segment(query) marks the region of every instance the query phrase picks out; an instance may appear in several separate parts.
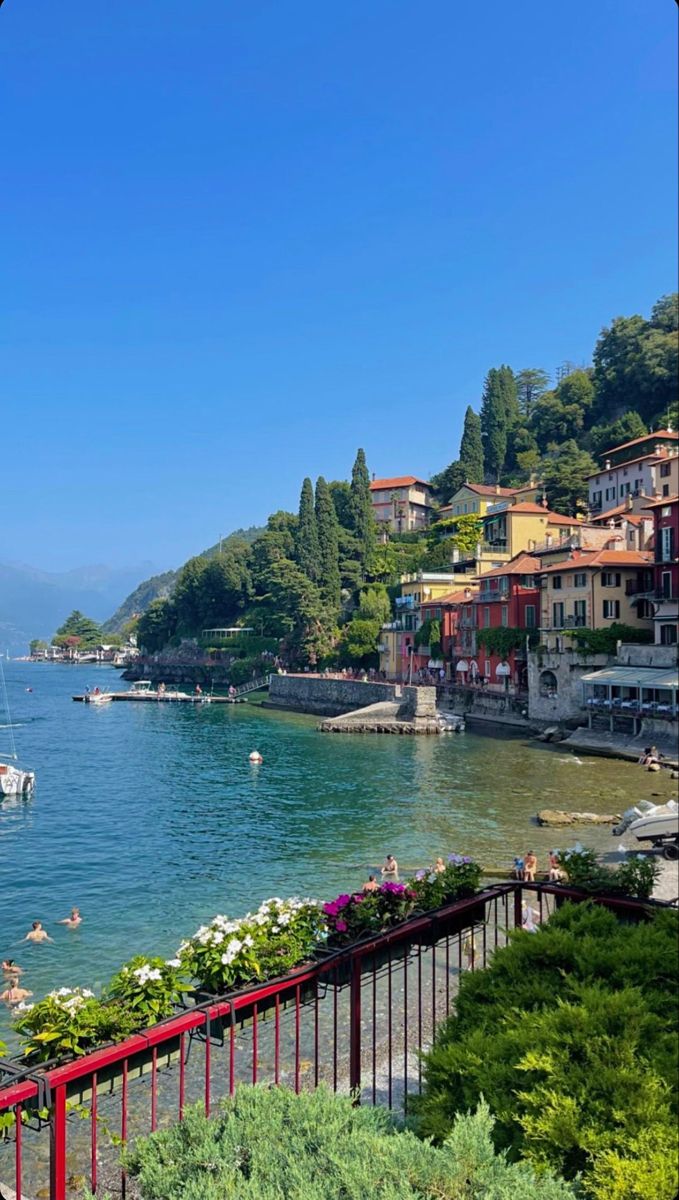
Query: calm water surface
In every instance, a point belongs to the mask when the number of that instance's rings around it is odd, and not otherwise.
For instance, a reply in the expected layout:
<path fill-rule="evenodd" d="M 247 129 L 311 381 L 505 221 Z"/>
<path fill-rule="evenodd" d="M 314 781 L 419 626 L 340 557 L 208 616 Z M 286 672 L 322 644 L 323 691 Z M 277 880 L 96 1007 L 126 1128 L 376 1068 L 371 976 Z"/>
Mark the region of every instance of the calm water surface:
<path fill-rule="evenodd" d="M 52 987 L 75 984 L 101 986 L 123 959 L 140 952 L 168 954 L 204 920 L 219 911 L 239 915 L 268 895 L 299 893 L 327 897 L 362 882 L 367 870 L 391 850 L 404 867 L 417 867 L 450 850 L 473 854 L 486 864 L 509 864 L 514 853 L 534 847 L 541 861 L 556 836 L 532 823 L 536 810 L 545 806 L 617 811 L 658 788 L 657 778 L 621 761 L 581 757 L 519 738 L 497 738 L 476 733 L 435 738 L 319 735 L 315 719 L 248 706 L 114 704 L 101 709 L 71 702 L 71 695 L 90 685 L 125 687 L 113 669 L 10 663 L 5 671 L 21 764 L 37 771 L 37 788 L 30 801 L 10 799 L 0 803 L 0 952 L 25 966 L 25 983 L 39 996 Z M 33 919 L 42 919 L 55 945 L 20 944 Z M 54 924 L 78 904 L 85 920 L 77 932 Z M 612 836 L 607 830 L 581 833 L 583 842 L 611 849 Z M 247 754 L 256 747 L 264 756 L 263 766 L 250 766 Z M 6 730 L 0 727 L 0 750 L 7 750 Z"/>

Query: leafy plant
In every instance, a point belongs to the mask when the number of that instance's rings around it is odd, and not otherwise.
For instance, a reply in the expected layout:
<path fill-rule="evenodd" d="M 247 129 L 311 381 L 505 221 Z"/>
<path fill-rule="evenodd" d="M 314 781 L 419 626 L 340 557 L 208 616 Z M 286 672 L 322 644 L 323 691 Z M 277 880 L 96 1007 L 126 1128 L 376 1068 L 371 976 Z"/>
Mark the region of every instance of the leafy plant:
<path fill-rule="evenodd" d="M 640 926 L 625 925 L 603 907 L 586 904 L 565 904 L 537 934 L 517 930 L 509 946 L 496 951 L 489 967 L 461 978 L 455 1015 L 442 1025 L 433 1048 L 425 1057 L 425 1091 L 414 1104 L 418 1132 L 444 1140 L 458 1115 L 486 1098 L 496 1117 L 495 1142 L 513 1158 L 525 1157 L 540 1170 L 547 1166 L 573 1180 L 581 1172 L 585 1195 L 600 1200 L 639 1200 L 631 1184 L 625 1184 L 622 1164 L 629 1160 L 632 1178 L 641 1176 L 644 1146 L 668 1146 L 677 1106 L 677 1023 L 675 997 L 678 981 L 676 942 L 679 924 L 676 912 L 662 910 Z M 654 1150 L 653 1173 L 660 1186 L 676 1178 L 676 1139 L 664 1175 Z M 601 1161 L 615 1164 L 618 1191 L 611 1193 Z M 654 1200 L 673 1200 L 677 1183 L 655 1193 Z"/>
<path fill-rule="evenodd" d="M 415 902 L 415 892 L 413 888 L 401 883 L 385 881 L 374 891 L 369 893 L 341 894 L 333 901 L 323 904 L 323 913 L 327 924 L 329 944 L 346 944 L 369 932 L 380 932 L 406 919 L 413 910 Z"/>
<path fill-rule="evenodd" d="M 497 655 L 501 658 L 506 658 L 514 650 L 525 645 L 527 636 L 531 644 L 537 643 L 538 637 L 538 631 L 523 628 L 505 627 L 484 628 L 477 631 L 477 642 L 479 646 L 483 646 L 489 653 Z"/>
<path fill-rule="evenodd" d="M 416 895 L 417 906 L 424 910 L 437 908 L 454 900 L 471 896 L 478 890 L 481 880 L 481 866 L 469 857 L 453 853 L 449 855 L 444 870 L 438 872 L 433 869 L 418 871 L 410 884 Z"/>
<path fill-rule="evenodd" d="M 629 856 L 625 861 L 612 870 L 599 862 L 595 852 L 589 848 L 581 850 L 566 850 L 558 855 L 559 863 L 566 874 L 570 884 L 583 890 L 640 899 L 648 899 L 651 895 L 661 870 L 659 863 L 652 856 L 644 855 Z"/>
<path fill-rule="evenodd" d="M 181 963 L 179 959 L 166 961 L 159 957 L 150 958 L 139 954 L 123 965 L 110 982 L 107 989 L 108 995 L 121 1002 L 129 1012 L 137 1018 L 140 1027 L 147 1027 L 171 1015 L 174 1007 L 185 994 L 193 990 L 189 982 L 181 973 Z"/>
<path fill-rule="evenodd" d="M 653 632 L 641 627 L 632 627 L 619 623 L 613 623 L 609 627 L 595 630 L 585 628 L 570 630 L 569 635 L 578 645 L 581 650 L 594 654 L 614 654 L 618 641 L 641 644 L 645 644 L 653 641 Z"/>
<path fill-rule="evenodd" d="M 573 1188 L 547 1173 L 539 1177 L 528 1165 L 511 1163 L 492 1146 L 493 1120 L 486 1104 L 481 1103 L 475 1113 L 460 1116 L 442 1148 L 421 1142 L 410 1132 L 401 1131 L 389 1113 L 375 1107 L 354 1107 L 350 1098 L 335 1096 L 322 1087 L 312 1093 L 295 1095 L 287 1090 L 241 1087 L 211 1121 L 199 1107 L 188 1110 L 183 1123 L 139 1141 L 125 1159 L 128 1170 L 136 1179 L 144 1200 L 331 1200 L 442 1200 L 576 1200 Z"/>
<path fill-rule="evenodd" d="M 66 1054 L 78 1056 L 97 1045 L 125 1039 L 140 1026 L 132 1013 L 118 1002 L 104 1003 L 86 989 L 64 987 L 50 993 L 43 1000 L 31 1005 L 25 1003 L 16 1007 L 16 1029 L 23 1036 L 22 1047 L 26 1058 L 44 1061 Z"/>

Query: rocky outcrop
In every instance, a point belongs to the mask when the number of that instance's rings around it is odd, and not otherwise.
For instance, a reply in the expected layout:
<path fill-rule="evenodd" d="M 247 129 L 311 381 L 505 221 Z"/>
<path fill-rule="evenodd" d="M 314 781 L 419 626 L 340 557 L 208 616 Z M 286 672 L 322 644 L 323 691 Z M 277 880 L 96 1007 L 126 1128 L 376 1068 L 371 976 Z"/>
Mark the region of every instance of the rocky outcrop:
<path fill-rule="evenodd" d="M 588 812 L 557 810 L 544 809 L 539 811 L 536 818 L 539 825 L 559 827 L 577 824 L 608 825 L 616 824 L 621 818 L 619 814 L 599 814 Z"/>

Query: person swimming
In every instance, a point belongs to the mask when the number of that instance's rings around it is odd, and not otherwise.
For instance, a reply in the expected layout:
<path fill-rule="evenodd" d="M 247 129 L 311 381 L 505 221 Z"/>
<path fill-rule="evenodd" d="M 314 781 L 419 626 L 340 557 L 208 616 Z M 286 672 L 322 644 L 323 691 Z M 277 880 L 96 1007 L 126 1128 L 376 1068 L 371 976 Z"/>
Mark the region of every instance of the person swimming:
<path fill-rule="evenodd" d="M 33 992 L 19 986 L 19 977 L 13 974 L 8 981 L 8 985 L 4 992 L 0 993 L 0 1000 L 10 1005 L 16 1005 L 33 995 Z"/>
<path fill-rule="evenodd" d="M 53 942 L 53 940 L 42 927 L 42 923 L 39 921 L 33 921 L 31 930 L 25 935 L 24 940 L 30 941 L 36 943 Z"/>
<path fill-rule="evenodd" d="M 77 928 L 82 922 L 82 917 L 78 908 L 73 906 L 69 917 L 60 920 L 56 923 L 61 924 L 73 929 Z"/>

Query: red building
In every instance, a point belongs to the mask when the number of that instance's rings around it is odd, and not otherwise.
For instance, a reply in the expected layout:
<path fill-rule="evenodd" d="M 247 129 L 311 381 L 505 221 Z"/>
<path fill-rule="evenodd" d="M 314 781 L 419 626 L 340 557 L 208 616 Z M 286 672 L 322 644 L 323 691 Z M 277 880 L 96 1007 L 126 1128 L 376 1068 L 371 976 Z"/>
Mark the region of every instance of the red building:
<path fill-rule="evenodd" d="M 474 596 L 477 589 L 473 587 L 466 587 L 420 605 L 421 623 L 436 620 L 440 622 L 442 659 L 448 680 L 455 680 L 455 661 L 459 656 L 472 651 L 473 620 L 464 621 L 465 609 L 471 617 Z M 431 647 L 422 647 L 420 652 L 414 656 L 413 665 L 414 669 L 428 670 L 429 666 Z M 468 649 L 462 648 L 466 635 L 468 639 Z"/>
<path fill-rule="evenodd" d="M 478 673 L 490 686 L 523 690 L 527 687 L 526 637 L 539 626 L 540 612 L 540 591 L 535 578 L 540 571 L 540 560 L 523 551 L 502 567 L 494 568 L 478 577 L 479 590 L 474 598 L 475 626 L 475 660 L 469 663 L 470 675 Z M 508 650 L 504 655 L 495 649 L 484 646 L 482 630 L 503 628 L 521 632 L 520 644 Z"/>
<path fill-rule="evenodd" d="M 655 640 L 656 644 L 673 645 L 677 643 L 677 624 L 679 617 L 679 496 L 672 495 L 657 500 L 646 506 L 654 518 L 654 573 L 655 577 L 654 618 Z"/>

